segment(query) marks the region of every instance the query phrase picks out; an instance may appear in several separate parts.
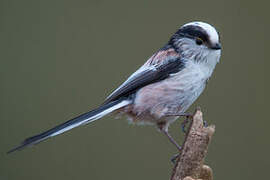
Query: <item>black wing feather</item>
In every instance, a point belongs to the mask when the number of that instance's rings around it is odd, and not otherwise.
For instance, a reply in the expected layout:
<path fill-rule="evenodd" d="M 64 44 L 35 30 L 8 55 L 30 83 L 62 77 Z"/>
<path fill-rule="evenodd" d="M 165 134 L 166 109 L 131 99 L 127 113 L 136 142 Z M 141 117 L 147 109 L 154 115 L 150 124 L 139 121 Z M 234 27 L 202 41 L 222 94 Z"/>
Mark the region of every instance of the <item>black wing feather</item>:
<path fill-rule="evenodd" d="M 26 139 L 18 146 L 14 148 L 7 152 L 8 154 L 18 150 L 20 150 L 28 146 L 37 144 L 44 140 L 45 140 L 50 137 L 50 135 L 59 131 L 67 127 L 80 122 L 84 121 L 84 120 L 97 114 L 121 102 L 124 99 L 119 99 L 116 101 L 114 101 L 103 105 L 98 108 L 91 111 L 83 114 L 57 126 L 51 129 L 37 135 L 30 137 Z"/>
<path fill-rule="evenodd" d="M 129 96 L 135 92 L 140 88 L 153 83 L 163 80 L 169 76 L 171 74 L 177 73 L 183 69 L 185 63 L 184 62 L 180 57 L 175 58 L 175 57 L 165 61 L 167 62 L 155 68 L 151 69 L 150 68 L 144 71 L 143 71 L 128 82 L 125 84 L 118 90 L 108 97 L 104 103 L 105 104 L 109 102 L 113 101 L 121 97 L 125 97 Z"/>

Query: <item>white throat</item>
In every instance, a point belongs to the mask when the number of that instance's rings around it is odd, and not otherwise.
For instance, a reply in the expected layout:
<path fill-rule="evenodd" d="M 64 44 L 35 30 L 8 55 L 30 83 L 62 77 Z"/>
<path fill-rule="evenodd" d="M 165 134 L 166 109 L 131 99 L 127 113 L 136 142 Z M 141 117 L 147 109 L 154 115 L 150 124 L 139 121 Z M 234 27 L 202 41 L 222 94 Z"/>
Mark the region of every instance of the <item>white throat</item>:
<path fill-rule="evenodd" d="M 221 55 L 221 51 L 220 50 L 216 50 L 216 51 L 209 52 L 209 54 L 207 56 L 205 61 L 199 62 L 197 63 L 200 64 L 200 68 L 203 73 L 204 73 L 207 78 L 209 78 L 212 74 L 214 70 L 216 65 L 219 61 Z"/>

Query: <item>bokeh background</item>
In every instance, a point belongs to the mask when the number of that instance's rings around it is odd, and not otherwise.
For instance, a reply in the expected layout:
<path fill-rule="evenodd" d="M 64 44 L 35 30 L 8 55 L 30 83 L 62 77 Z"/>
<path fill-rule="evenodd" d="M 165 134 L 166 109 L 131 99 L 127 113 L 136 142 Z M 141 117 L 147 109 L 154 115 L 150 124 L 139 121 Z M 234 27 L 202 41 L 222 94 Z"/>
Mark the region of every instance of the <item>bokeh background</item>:
<path fill-rule="evenodd" d="M 190 21 L 199 20 L 211 23 L 220 31 L 223 48 L 222 57 L 204 93 L 188 111 L 193 112 L 196 106 L 201 106 L 208 124 L 216 124 L 216 131 L 207 156 L 207 163 L 213 168 L 215 179 L 221 180 L 258 179 L 268 179 L 270 159 L 269 106 L 269 39 L 269 1 L 236 1 L 232 0 L 220 1 L 160 1 L 154 0 L 144 1 L 76 0 L 78 1 L 50 0 L 46 1 L 40 0 L 0 0 L 0 83 L 0 180 L 59 179 L 71 180 L 76 179 L 151 179 L 160 180 L 169 179 L 173 167 L 169 159 L 176 153 L 175 147 L 168 142 L 167 138 L 150 126 L 130 126 L 124 118 L 118 119 L 108 117 L 87 126 L 81 127 L 38 145 L 6 156 L 6 151 L 19 143 L 26 137 L 32 136 L 93 108 L 100 104 L 108 94 L 122 82 L 150 56 L 167 42 L 169 38 L 181 25 Z M 180 127 L 180 121 L 176 121 L 170 129 L 172 134 L 179 142 L 184 140 Z"/>

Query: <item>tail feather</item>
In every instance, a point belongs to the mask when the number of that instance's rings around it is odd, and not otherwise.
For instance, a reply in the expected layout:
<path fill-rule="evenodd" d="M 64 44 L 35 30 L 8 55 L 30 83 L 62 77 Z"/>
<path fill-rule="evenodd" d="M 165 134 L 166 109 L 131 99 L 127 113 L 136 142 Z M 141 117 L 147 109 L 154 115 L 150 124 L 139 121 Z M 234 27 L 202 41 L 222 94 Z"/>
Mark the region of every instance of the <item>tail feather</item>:
<path fill-rule="evenodd" d="M 7 153 L 11 153 L 15 151 L 20 150 L 28 146 L 37 144 L 40 142 L 45 140 L 49 138 L 60 134 L 79 126 L 87 124 L 101 118 L 102 117 L 116 110 L 129 104 L 130 104 L 130 100 L 116 100 L 104 105 L 103 105 L 96 109 L 89 112 L 85 113 L 66 122 L 55 127 L 40 134 L 30 137 L 26 139 L 18 146 L 14 148 L 7 152 Z"/>

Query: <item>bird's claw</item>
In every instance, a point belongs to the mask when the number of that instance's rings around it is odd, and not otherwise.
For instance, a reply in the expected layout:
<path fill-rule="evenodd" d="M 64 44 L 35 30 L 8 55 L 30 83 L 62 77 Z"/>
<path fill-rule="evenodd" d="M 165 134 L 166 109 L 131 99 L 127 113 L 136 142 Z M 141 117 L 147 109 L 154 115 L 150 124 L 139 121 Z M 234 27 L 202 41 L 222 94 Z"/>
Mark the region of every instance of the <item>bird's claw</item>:
<path fill-rule="evenodd" d="M 203 123 L 204 127 L 208 127 L 208 125 L 207 121 L 204 120 Z"/>
<path fill-rule="evenodd" d="M 175 154 L 172 158 L 171 156 L 171 159 L 170 159 L 173 164 L 175 165 L 176 161 L 179 156 L 179 154 Z"/>
<path fill-rule="evenodd" d="M 192 115 L 188 115 L 190 116 L 186 116 L 186 118 L 181 124 L 182 131 L 186 134 L 187 132 L 185 128 L 187 124 L 189 121 L 190 117 L 192 117 Z"/>

